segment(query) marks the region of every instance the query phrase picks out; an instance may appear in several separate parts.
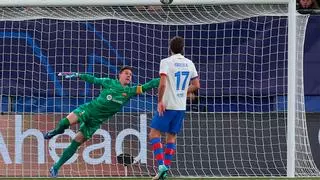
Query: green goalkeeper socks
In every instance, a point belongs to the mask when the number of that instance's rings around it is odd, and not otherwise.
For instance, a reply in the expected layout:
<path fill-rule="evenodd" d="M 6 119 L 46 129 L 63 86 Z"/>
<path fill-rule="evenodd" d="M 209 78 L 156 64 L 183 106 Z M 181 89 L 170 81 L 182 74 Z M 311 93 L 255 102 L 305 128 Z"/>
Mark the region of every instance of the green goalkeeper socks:
<path fill-rule="evenodd" d="M 66 118 L 64 118 L 60 120 L 55 130 L 54 129 L 55 134 L 60 134 L 64 133 L 64 130 L 69 128 L 70 124 L 69 120 Z"/>
<path fill-rule="evenodd" d="M 64 150 L 62 155 L 58 161 L 53 165 L 53 167 L 55 170 L 59 170 L 62 165 L 67 161 L 74 155 L 78 148 L 78 147 L 82 144 L 74 140 L 72 140 L 70 145 Z"/>

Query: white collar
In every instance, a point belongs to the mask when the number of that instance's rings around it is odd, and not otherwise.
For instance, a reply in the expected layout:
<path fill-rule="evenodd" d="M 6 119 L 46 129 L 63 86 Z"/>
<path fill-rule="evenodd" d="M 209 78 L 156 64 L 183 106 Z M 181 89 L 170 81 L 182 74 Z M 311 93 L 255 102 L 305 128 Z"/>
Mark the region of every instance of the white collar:
<path fill-rule="evenodd" d="M 171 55 L 173 57 L 179 57 L 177 58 L 181 57 L 185 57 L 180 53 Z"/>

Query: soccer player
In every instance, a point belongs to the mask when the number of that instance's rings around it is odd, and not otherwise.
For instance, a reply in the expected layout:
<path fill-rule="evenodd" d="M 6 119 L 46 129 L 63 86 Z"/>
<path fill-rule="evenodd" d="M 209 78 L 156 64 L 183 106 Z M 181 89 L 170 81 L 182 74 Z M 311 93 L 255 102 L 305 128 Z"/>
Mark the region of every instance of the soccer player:
<path fill-rule="evenodd" d="M 167 175 L 167 172 L 171 164 L 172 156 L 174 155 L 176 147 L 176 137 L 180 130 L 183 123 L 186 107 L 187 96 L 192 94 L 200 88 L 200 85 L 196 69 L 192 61 L 183 56 L 184 40 L 182 37 L 174 37 L 170 43 L 171 56 L 160 61 L 160 83 L 158 89 L 158 111 L 152 120 L 149 136 L 154 153 L 155 158 L 158 163 L 158 173 L 152 180 L 165 179 Z M 161 132 L 166 133 L 166 144 L 164 149 L 161 141 Z"/>
<path fill-rule="evenodd" d="M 82 105 L 73 111 L 65 118 L 61 119 L 56 128 L 48 132 L 44 136 L 45 139 L 50 139 L 56 135 L 64 133 L 65 129 L 69 128 L 69 126 L 80 122 L 80 128 L 75 137 L 71 142 L 71 143 L 64 151 L 60 158 L 50 169 L 50 174 L 53 178 L 58 176 L 58 171 L 65 162 L 72 157 L 80 145 L 92 137 L 96 130 L 99 129 L 101 124 L 109 119 L 116 113 L 121 110 L 122 106 L 131 98 L 135 96 L 158 86 L 159 84 L 159 78 L 152 80 L 141 86 L 128 86 L 132 78 L 132 69 L 128 66 L 124 66 L 119 73 L 119 80 L 106 78 L 97 78 L 89 74 L 67 73 L 59 74 L 68 78 L 76 77 L 90 83 L 100 85 L 102 86 L 102 90 L 98 97 L 88 103 Z"/>

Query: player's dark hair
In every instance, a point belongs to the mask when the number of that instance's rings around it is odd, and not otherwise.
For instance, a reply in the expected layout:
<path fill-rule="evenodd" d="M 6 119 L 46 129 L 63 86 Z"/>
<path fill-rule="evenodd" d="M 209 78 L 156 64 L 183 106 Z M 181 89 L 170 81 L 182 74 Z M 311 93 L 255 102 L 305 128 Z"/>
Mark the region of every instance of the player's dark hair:
<path fill-rule="evenodd" d="M 172 53 L 176 54 L 181 53 L 181 54 L 183 53 L 184 45 L 184 39 L 182 37 L 178 36 L 174 37 L 170 42 L 170 49 Z"/>
<path fill-rule="evenodd" d="M 124 70 L 128 70 L 127 69 L 131 71 L 133 71 L 132 67 L 128 66 L 124 66 L 120 69 L 119 74 L 121 74 Z"/>

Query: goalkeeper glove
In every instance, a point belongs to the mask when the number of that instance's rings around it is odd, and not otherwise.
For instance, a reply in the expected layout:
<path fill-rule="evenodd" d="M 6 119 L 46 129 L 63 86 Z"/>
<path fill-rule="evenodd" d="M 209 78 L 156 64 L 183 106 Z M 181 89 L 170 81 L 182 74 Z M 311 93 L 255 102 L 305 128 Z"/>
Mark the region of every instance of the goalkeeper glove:
<path fill-rule="evenodd" d="M 79 73 L 71 72 L 61 72 L 57 75 L 59 76 L 63 76 L 68 79 L 75 77 L 79 77 Z"/>

